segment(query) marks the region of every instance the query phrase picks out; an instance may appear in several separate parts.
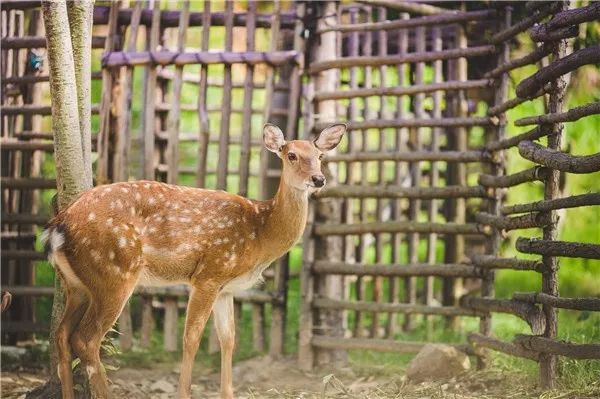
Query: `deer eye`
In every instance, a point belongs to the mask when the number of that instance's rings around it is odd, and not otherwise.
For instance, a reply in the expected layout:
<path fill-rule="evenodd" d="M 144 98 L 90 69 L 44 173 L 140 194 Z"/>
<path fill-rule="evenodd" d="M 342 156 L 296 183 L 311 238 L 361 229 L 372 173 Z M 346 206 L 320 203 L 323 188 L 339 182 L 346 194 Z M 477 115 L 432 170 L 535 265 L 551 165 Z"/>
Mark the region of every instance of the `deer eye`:
<path fill-rule="evenodd" d="M 288 152 L 288 156 L 287 154 L 289 160 L 292 161 L 296 161 L 297 159 L 297 155 L 294 153 L 290 152 L 289 154 Z"/>

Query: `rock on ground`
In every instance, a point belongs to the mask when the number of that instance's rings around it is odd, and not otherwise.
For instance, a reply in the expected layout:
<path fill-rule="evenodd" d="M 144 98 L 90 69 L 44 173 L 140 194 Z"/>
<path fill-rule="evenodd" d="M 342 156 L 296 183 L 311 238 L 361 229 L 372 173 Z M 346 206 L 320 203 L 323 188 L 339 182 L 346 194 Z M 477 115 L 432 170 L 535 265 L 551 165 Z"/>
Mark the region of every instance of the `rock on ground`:
<path fill-rule="evenodd" d="M 459 375 L 470 369 L 470 362 L 469 358 L 465 353 L 458 350 L 453 346 L 442 344 L 426 344 L 409 364 L 406 372 L 406 376 L 409 380 L 414 382 L 433 381 L 439 379 L 445 379 L 454 377 Z"/>

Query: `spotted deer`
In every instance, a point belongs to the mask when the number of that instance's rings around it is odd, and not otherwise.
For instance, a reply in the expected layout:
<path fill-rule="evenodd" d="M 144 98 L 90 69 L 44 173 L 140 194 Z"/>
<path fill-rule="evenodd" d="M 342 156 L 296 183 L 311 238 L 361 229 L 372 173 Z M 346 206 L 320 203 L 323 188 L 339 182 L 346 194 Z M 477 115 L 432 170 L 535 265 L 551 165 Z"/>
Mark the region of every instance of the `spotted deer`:
<path fill-rule="evenodd" d="M 320 167 L 323 154 L 338 145 L 346 129 L 344 124 L 336 124 L 324 129 L 314 141 L 297 140 L 286 142 L 282 130 L 268 123 L 262 131 L 265 147 L 281 157 L 283 166 L 279 187 L 275 197 L 266 201 L 251 200 L 228 192 L 179 186 L 150 181 L 125 182 L 99 186 L 84 193 L 52 219 L 43 234 L 49 258 L 61 279 L 66 293 L 64 314 L 56 332 L 56 342 L 59 361 L 58 374 L 61 381 L 63 398 L 74 398 L 71 367 L 72 351 L 81 361 L 88 375 L 91 389 L 96 397 L 109 397 L 110 392 L 99 354 L 101 340 L 114 323 L 137 284 L 187 284 L 191 287 L 187 309 L 183 342 L 183 355 L 179 379 L 178 397 L 191 398 L 192 366 L 207 319 L 212 311 L 221 348 L 221 398 L 233 398 L 232 359 L 234 344 L 233 294 L 257 284 L 265 268 L 291 248 L 302 235 L 306 223 L 309 194 L 326 183 Z"/>

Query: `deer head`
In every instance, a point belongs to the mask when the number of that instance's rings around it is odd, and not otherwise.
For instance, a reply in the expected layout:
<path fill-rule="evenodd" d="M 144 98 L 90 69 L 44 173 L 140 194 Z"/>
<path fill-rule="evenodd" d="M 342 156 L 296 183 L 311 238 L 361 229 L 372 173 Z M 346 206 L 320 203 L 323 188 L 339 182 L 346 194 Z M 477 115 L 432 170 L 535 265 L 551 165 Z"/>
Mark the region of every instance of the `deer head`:
<path fill-rule="evenodd" d="M 325 152 L 332 150 L 338 145 L 346 130 L 346 124 L 335 124 L 324 129 L 314 141 L 296 140 L 286 142 L 283 133 L 277 126 L 270 124 L 265 124 L 263 131 L 263 136 L 265 145 L 268 150 L 278 155 L 283 160 L 282 180 L 289 186 L 297 190 L 306 191 L 317 189 L 325 185 L 326 180 L 321 170 L 321 161 Z"/>

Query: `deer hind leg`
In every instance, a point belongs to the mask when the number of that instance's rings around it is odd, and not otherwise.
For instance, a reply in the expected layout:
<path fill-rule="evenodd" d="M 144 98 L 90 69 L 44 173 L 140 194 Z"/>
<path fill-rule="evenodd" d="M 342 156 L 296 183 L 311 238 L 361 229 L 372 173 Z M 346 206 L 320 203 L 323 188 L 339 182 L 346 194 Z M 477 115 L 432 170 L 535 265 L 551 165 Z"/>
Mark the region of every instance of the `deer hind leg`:
<path fill-rule="evenodd" d="M 203 331 L 218 293 L 219 287 L 214 284 L 210 281 L 206 280 L 197 284 L 192 288 L 188 302 L 183 343 L 183 355 L 180 372 L 178 391 L 178 398 L 191 398 L 191 383 L 193 363 L 195 358 Z"/>
<path fill-rule="evenodd" d="M 217 299 L 213 308 L 213 315 L 221 349 L 221 399 L 233 399 L 232 368 L 232 360 L 235 343 L 235 326 L 234 311 L 233 294 L 226 293 L 220 295 Z"/>
<path fill-rule="evenodd" d="M 107 379 L 100 357 L 101 341 L 109 330 L 113 326 L 130 296 L 135 285 L 135 278 L 123 285 L 112 289 L 107 287 L 102 291 L 95 291 L 90 293 L 90 304 L 79 324 L 78 328 L 74 332 L 71 337 L 72 346 L 88 376 L 92 398 L 107 398 L 111 397 Z"/>
<path fill-rule="evenodd" d="M 74 329 L 82 318 L 88 304 L 87 294 L 82 285 L 80 280 L 75 276 L 67 259 L 62 252 L 58 251 L 54 255 L 54 262 L 58 270 L 65 289 L 66 300 L 61 320 L 57 328 L 55 340 L 58 359 L 58 368 L 57 372 L 61 383 L 62 397 L 68 399 L 74 398 L 72 369 L 72 354 L 69 340 Z"/>

